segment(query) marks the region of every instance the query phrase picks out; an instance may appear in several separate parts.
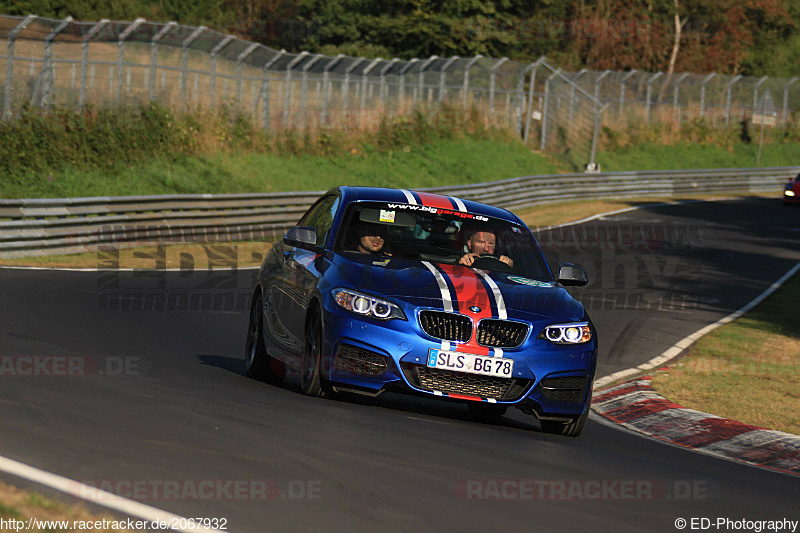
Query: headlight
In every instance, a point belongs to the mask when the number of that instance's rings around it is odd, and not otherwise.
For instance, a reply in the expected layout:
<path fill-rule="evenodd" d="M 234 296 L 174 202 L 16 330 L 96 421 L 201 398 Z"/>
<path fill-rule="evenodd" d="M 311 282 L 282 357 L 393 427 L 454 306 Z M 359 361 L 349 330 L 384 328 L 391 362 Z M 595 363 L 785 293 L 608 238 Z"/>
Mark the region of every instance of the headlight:
<path fill-rule="evenodd" d="M 786 190 L 785 193 L 786 196 L 794 197 L 795 195 L 794 191 L 792 190 Z"/>
<path fill-rule="evenodd" d="M 335 289 L 331 292 L 337 304 L 341 307 L 356 314 L 381 320 L 400 319 L 406 320 L 404 313 L 396 304 L 364 294 L 354 291 L 342 289 Z"/>
<path fill-rule="evenodd" d="M 555 344 L 581 344 L 590 341 L 592 337 L 592 332 L 590 327 L 586 321 L 581 323 L 561 324 L 547 326 L 538 338 L 544 338 Z"/>

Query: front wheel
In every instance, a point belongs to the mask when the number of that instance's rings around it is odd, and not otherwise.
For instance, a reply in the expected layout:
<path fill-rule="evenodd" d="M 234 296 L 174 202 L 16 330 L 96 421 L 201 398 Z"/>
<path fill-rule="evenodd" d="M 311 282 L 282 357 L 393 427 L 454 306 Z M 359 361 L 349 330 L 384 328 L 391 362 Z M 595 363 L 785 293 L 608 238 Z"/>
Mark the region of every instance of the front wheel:
<path fill-rule="evenodd" d="M 260 292 L 254 296 L 251 308 L 247 334 L 245 357 L 245 373 L 249 378 L 279 382 L 285 377 L 285 369 L 284 364 L 268 355 L 263 336 L 263 298 Z"/>
<path fill-rule="evenodd" d="M 305 348 L 301 360 L 301 368 L 300 383 L 303 393 L 310 396 L 322 397 L 326 394 L 321 373 L 322 345 L 322 327 L 318 316 L 312 316 L 308 322 L 306 330 Z"/>
<path fill-rule="evenodd" d="M 576 437 L 581 434 L 587 422 L 589 413 L 589 408 L 588 405 L 583 414 L 582 414 L 571 421 L 566 423 L 548 420 L 540 420 L 540 424 L 543 432 L 567 436 Z"/>

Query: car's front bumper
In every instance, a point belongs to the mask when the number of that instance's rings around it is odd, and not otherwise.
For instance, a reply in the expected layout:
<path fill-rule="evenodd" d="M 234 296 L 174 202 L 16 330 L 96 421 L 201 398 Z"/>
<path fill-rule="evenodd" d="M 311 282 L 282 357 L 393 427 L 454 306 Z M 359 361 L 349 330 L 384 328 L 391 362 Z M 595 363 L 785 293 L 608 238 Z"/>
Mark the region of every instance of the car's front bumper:
<path fill-rule="evenodd" d="M 358 317 L 335 306 L 326 313 L 324 343 L 327 356 L 323 361 L 325 376 L 337 390 L 376 394 L 386 390 L 401 390 L 449 400 L 487 402 L 519 407 L 543 416 L 574 416 L 582 413 L 591 396 L 591 384 L 594 377 L 597 355 L 596 341 L 573 346 L 553 345 L 542 339 L 529 338 L 520 348 L 504 350 L 503 357 L 514 360 L 513 378 L 509 379 L 427 368 L 428 350 L 441 348 L 441 342 L 423 335 L 412 321 L 394 320 L 384 322 Z"/>

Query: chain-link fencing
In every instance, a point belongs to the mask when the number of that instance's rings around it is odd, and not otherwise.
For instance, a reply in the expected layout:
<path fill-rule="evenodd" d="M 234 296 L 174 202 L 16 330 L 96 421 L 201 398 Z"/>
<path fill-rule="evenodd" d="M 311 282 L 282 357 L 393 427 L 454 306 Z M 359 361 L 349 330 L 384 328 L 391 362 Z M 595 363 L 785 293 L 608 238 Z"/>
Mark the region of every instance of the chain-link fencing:
<path fill-rule="evenodd" d="M 429 112 L 445 107 L 477 113 L 487 126 L 514 128 L 531 146 L 567 155 L 576 166 L 593 163 L 601 126 L 641 121 L 681 122 L 703 117 L 720 126 L 752 119 L 763 91 L 781 96 L 776 104 L 778 124 L 788 123 L 800 105 L 800 84 L 797 80 L 735 76 L 597 71 L 566 72 L 553 67 L 543 58 L 529 64 L 479 56 L 470 58 L 374 59 L 284 52 L 205 28 L 137 20 L 132 22 L 55 20 L 32 16 L 24 17 L 0 16 L 0 38 L 6 42 L 5 54 L 0 56 L 0 106 L 3 120 L 14 120 L 23 108 L 60 109 L 110 108 L 155 102 L 173 109 L 228 106 L 265 129 L 370 129 L 391 118 L 418 110 Z"/>

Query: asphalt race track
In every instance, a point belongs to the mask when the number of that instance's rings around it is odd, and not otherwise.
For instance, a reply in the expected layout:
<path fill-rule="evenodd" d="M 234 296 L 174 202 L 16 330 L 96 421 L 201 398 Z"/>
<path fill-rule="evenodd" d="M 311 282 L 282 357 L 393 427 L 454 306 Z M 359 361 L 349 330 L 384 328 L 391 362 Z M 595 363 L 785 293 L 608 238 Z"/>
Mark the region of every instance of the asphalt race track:
<path fill-rule="evenodd" d="M 738 521 L 800 519 L 800 479 L 695 453 L 629 432 L 593 417 L 579 439 L 542 434 L 535 419 L 515 410 L 496 422 L 471 420 L 465 407 L 398 395 L 320 399 L 302 396 L 292 378 L 280 387 L 243 377 L 243 354 L 253 270 L 196 272 L 79 272 L 0 269 L 0 454 L 183 516 L 225 518 L 230 531 L 563 531 L 677 531 L 676 520 L 685 519 L 712 531 L 735 531 Z M 800 210 L 783 208 L 779 199 L 748 199 L 654 207 L 608 216 L 590 223 L 537 234 L 551 262 L 571 260 L 586 267 L 593 282 L 579 292 L 601 334 L 599 377 L 646 362 L 686 336 L 747 304 L 800 260 Z M 718 517 L 733 522 L 717 527 Z"/>

